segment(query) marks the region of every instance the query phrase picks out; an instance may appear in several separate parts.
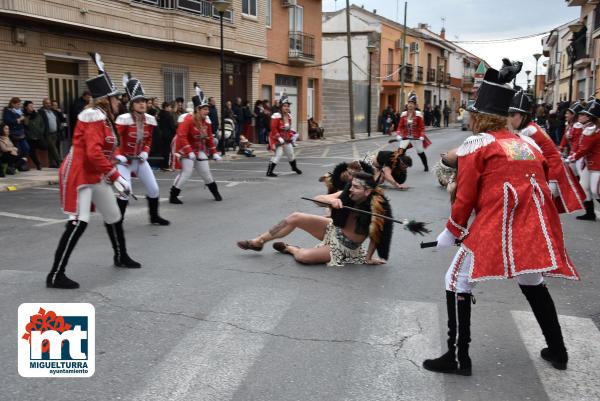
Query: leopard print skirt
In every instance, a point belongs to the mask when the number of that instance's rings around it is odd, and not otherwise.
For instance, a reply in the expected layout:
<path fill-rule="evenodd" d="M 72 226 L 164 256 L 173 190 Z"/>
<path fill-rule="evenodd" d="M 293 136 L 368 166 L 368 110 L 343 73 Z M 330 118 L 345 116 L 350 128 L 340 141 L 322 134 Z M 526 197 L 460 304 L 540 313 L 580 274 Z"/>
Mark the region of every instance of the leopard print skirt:
<path fill-rule="evenodd" d="M 361 244 L 356 244 L 347 238 L 339 227 L 334 226 L 332 222 L 330 222 L 327 227 L 323 240 L 317 247 L 329 246 L 330 250 L 330 259 L 328 266 L 342 267 L 346 264 L 366 264 L 366 253 Z"/>

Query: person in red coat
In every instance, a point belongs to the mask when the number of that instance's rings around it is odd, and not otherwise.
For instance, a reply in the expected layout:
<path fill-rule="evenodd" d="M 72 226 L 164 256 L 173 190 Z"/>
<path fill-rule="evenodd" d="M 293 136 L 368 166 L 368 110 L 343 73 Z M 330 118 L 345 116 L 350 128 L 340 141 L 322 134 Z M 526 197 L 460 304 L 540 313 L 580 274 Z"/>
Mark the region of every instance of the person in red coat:
<path fill-rule="evenodd" d="M 183 203 L 178 197 L 185 184 L 195 168 L 211 192 L 216 201 L 222 201 L 217 185 L 211 174 L 209 166 L 209 157 L 217 161 L 222 160 L 215 146 L 211 122 L 209 116 L 209 105 L 198 85 L 194 82 L 196 94 L 192 99 L 195 111 L 179 116 L 178 126 L 175 138 L 173 139 L 172 152 L 173 168 L 182 170 L 174 181 L 170 194 L 170 203 L 177 204 Z"/>
<path fill-rule="evenodd" d="M 129 108 L 131 112 L 119 115 L 116 120 L 116 125 L 119 135 L 120 146 L 116 159 L 120 162 L 117 166 L 120 173 L 132 188 L 131 175 L 137 176 L 146 189 L 151 224 L 162 225 L 169 225 L 169 222 L 158 215 L 159 199 L 159 188 L 153 172 L 147 160 L 151 149 L 153 131 L 157 124 L 155 117 L 146 113 L 148 99 L 145 95 L 140 81 L 132 77 L 127 73 L 123 79 L 126 92 L 130 100 Z M 128 195 L 121 195 L 117 200 L 123 218 L 129 201 Z"/>
<path fill-rule="evenodd" d="M 582 131 L 581 141 L 575 152 L 570 155 L 568 160 L 572 162 L 577 162 L 581 161 L 581 168 L 580 181 L 581 185 L 585 191 L 586 198 L 584 204 L 586 213 L 576 218 L 580 220 L 596 221 L 596 216 L 594 206 L 594 198 L 600 203 L 600 129 L 598 126 L 598 120 L 600 117 L 600 102 L 593 100 L 585 110 L 581 111 L 578 117 L 579 122 L 585 127 Z"/>
<path fill-rule="evenodd" d="M 515 94 L 509 110 L 509 123 L 513 130 L 517 131 L 519 135 L 528 137 L 535 141 L 541 150 L 548 164 L 548 183 L 559 213 L 571 213 L 583 209 L 583 202 L 585 199 L 585 194 L 576 177 L 570 168 L 563 161 L 560 152 L 553 141 L 541 127 L 531 120 L 532 99 L 522 89 Z"/>
<path fill-rule="evenodd" d="M 475 134 L 466 139 L 457 151 L 458 165 L 456 195 L 446 227 L 436 240 L 439 248 L 452 246 L 459 240 L 461 244 L 446 274 L 446 300 L 448 312 L 448 351 L 439 358 L 423 361 L 424 368 L 435 372 L 471 375 L 471 361 L 468 351 L 471 339 L 470 324 L 472 291 L 477 281 L 515 278 L 531 307 L 544 335 L 548 346 L 541 351 L 541 357 L 549 362 L 557 369 L 566 369 L 568 357 L 554 303 L 543 280 L 543 275 L 577 280 L 579 277 L 566 252 L 560 220 L 547 183 L 548 165 L 536 143 L 529 137 L 517 136 L 506 128 L 509 107 L 515 91 L 504 84 L 512 81 L 523 65 L 519 62 L 512 63 L 504 58 L 502 70 L 488 69 L 474 105 L 470 108 L 472 129 Z M 476 215 L 469 224 L 473 211 Z"/>
<path fill-rule="evenodd" d="M 559 147 L 560 152 L 566 157 L 576 152 L 581 140 L 581 136 L 584 126 L 578 122 L 578 114 L 585 109 L 579 102 L 575 102 L 566 110 L 565 115 L 566 119 L 565 126 L 565 132 L 561 140 Z M 580 169 L 574 161 L 573 163 L 569 163 L 569 166 L 578 179 L 580 174 Z"/>
<path fill-rule="evenodd" d="M 417 94 L 411 93 L 408 98 L 407 106 L 407 110 L 402 112 L 399 120 L 396 139 L 398 143 L 398 148 L 406 150 L 411 144 L 416 150 L 418 155 L 422 162 L 424 167 L 424 171 L 429 171 L 425 150 L 431 143 L 425 134 L 425 127 L 422 113 L 417 109 Z"/>
<path fill-rule="evenodd" d="M 292 117 L 290 111 L 290 103 L 289 99 L 286 95 L 282 94 L 279 100 L 280 111 L 272 114 L 271 119 L 271 128 L 268 139 L 269 141 L 268 148 L 275 153 L 269 163 L 266 176 L 271 177 L 277 177 L 274 171 L 284 152 L 292 169 L 296 174 L 302 174 L 302 171 L 298 169 L 294 153 L 293 144 L 297 137 L 296 132 L 291 129 L 292 125 Z"/>
<path fill-rule="evenodd" d="M 131 191 L 128 182 L 121 176 L 113 163 L 118 148 L 119 142 L 114 125 L 114 116 L 118 111 L 118 91 L 104 70 L 104 66 L 99 55 L 94 53 L 94 59 L 100 71 L 100 75 L 85 81 L 94 99 L 93 104 L 80 113 L 74 131 L 70 152 L 62 162 L 59 172 L 59 185 L 62 208 L 65 213 L 69 215 L 69 221 L 56 249 L 53 266 L 46 279 L 46 287 L 69 289 L 79 288 L 79 284 L 65 276 L 65 269 L 70 256 L 87 225 L 94 207 L 101 213 L 114 251 L 114 263 L 117 267 L 138 268 L 142 265 L 131 259 L 127 253 L 121 215 L 113 191 L 113 185 L 122 195 Z"/>

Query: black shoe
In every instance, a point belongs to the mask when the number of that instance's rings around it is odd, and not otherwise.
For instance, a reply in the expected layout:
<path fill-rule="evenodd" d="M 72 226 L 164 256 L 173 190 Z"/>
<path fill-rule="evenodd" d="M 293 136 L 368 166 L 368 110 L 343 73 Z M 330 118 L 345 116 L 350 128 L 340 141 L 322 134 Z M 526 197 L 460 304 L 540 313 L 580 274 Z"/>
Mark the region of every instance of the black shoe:
<path fill-rule="evenodd" d="M 17 172 L 16 171 L 14 167 L 8 167 L 6 171 L 6 174 L 9 175 L 13 175 Z"/>
<path fill-rule="evenodd" d="M 46 285 L 48 288 L 69 289 L 76 289 L 80 287 L 78 283 L 70 279 L 64 274 L 64 273 L 60 272 L 55 275 L 52 273 L 48 273 L 46 281 Z"/>
<path fill-rule="evenodd" d="M 266 175 L 268 177 L 277 177 L 278 175 L 274 173 L 274 170 L 276 166 L 276 163 L 270 162 L 268 168 Z"/>
<path fill-rule="evenodd" d="M 566 370 L 568 361 L 568 355 L 566 351 L 557 353 L 551 351 L 548 347 L 541 350 L 540 354 L 543 359 L 551 363 L 554 368 L 560 370 Z"/>
<path fill-rule="evenodd" d="M 123 221 L 118 221 L 117 223 L 111 224 L 105 224 L 106 229 L 114 252 L 114 256 L 113 260 L 116 267 L 133 268 L 140 268 L 141 264 L 130 258 L 127 252 L 123 228 Z"/>
<path fill-rule="evenodd" d="M 424 152 L 422 153 L 418 153 L 418 155 L 421 160 L 424 167 L 424 172 L 428 172 L 429 171 L 427 158 L 425 153 Z"/>
<path fill-rule="evenodd" d="M 218 188 L 216 182 L 212 182 L 212 183 L 206 185 L 212 194 L 216 202 L 217 201 L 222 201 L 222 198 L 218 190 Z"/>
<path fill-rule="evenodd" d="M 183 204 L 183 203 L 178 197 L 181 191 L 180 189 L 175 187 L 176 186 L 172 186 L 170 190 L 170 195 L 169 202 L 172 204 Z"/>
<path fill-rule="evenodd" d="M 18 171 L 25 172 L 30 170 L 30 169 L 26 164 L 22 164 L 17 167 Z"/>
<path fill-rule="evenodd" d="M 150 219 L 150 223 L 154 225 L 158 225 L 165 226 L 170 224 L 169 221 L 159 216 L 158 211 L 159 202 L 159 198 L 151 198 L 147 197 Z"/>
<path fill-rule="evenodd" d="M 449 349 L 445 354 L 438 358 L 434 359 L 428 359 L 423 362 L 423 368 L 430 371 L 441 373 L 453 374 L 467 376 L 471 376 L 472 372 L 471 361 L 469 357 L 464 358 L 460 365 L 457 361 L 456 350 L 454 349 Z"/>
<path fill-rule="evenodd" d="M 595 213 L 593 201 L 589 200 L 591 201 L 585 201 L 583 202 L 586 212 L 584 215 L 578 216 L 575 218 L 579 220 L 590 221 L 595 221 L 596 219 L 596 215 Z"/>
<path fill-rule="evenodd" d="M 292 160 L 294 161 L 290 161 L 289 163 L 293 171 L 300 175 L 301 173 L 302 175 L 302 171 L 297 168 L 297 164 L 296 160 Z"/>
<path fill-rule="evenodd" d="M 141 264 L 140 263 L 135 261 L 129 257 L 129 255 L 125 253 L 119 257 L 119 256 L 115 255 L 113 259 L 115 267 L 128 268 L 141 268 Z"/>

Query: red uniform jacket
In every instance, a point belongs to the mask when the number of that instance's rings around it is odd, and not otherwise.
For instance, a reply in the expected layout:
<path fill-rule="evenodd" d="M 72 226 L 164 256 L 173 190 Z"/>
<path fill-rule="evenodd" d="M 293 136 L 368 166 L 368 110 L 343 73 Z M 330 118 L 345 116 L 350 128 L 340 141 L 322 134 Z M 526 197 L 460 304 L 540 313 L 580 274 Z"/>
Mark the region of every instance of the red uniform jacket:
<path fill-rule="evenodd" d="M 403 111 L 400 118 L 397 129 L 397 135 L 401 136 L 402 139 L 415 138 L 413 139 L 425 138 L 423 143 L 425 149 L 432 143 L 425 134 L 425 127 L 424 122 L 421 111 L 415 110 L 412 120 L 412 124 L 409 124 L 409 120 L 408 111 Z"/>
<path fill-rule="evenodd" d="M 587 169 L 591 171 L 600 171 L 600 129 L 598 129 L 594 126 L 588 126 L 582 132 L 582 139 L 577 151 L 575 152 L 574 157 L 577 160 L 583 157 L 584 159 L 584 164 Z"/>
<path fill-rule="evenodd" d="M 548 166 L 548 182 L 555 182 L 559 190 L 559 197 L 554 199 L 559 213 L 571 213 L 578 210 L 583 209 L 583 202 L 585 199 L 585 193 L 571 169 L 563 162 L 561 155 L 550 137 L 536 123 L 531 122 L 528 127 L 520 131 L 520 136 L 526 136 L 534 140 L 541 150 L 543 155 L 547 162 Z"/>
<path fill-rule="evenodd" d="M 578 275 L 567 254 L 564 244 L 561 222 L 546 181 L 547 165 L 538 146 L 529 137 L 519 137 L 505 129 L 494 132 L 478 134 L 467 138 L 458 151 L 458 170 L 456 199 L 452 206 L 451 215 L 446 228 L 463 241 L 462 246 L 463 252 L 471 253 L 470 279 L 474 281 L 498 278 L 510 278 L 519 274 L 535 272 L 571 279 L 578 279 Z M 473 211 L 475 215 L 472 224 L 467 225 Z"/>
<path fill-rule="evenodd" d="M 102 179 L 113 182 L 120 176 L 112 161 L 118 146 L 118 139 L 107 117 L 102 110 L 95 108 L 88 108 L 79 113 L 72 140 L 72 146 L 69 153 L 62 163 L 59 172 L 59 185 L 62 207 L 65 212 L 71 214 L 77 214 L 77 192 L 79 188 L 99 183 Z"/>
<path fill-rule="evenodd" d="M 283 138 L 285 143 L 292 143 L 295 132 L 291 129 L 292 123 L 292 117 L 290 113 L 288 113 L 289 120 L 287 125 L 285 124 L 281 113 L 277 112 L 271 116 L 271 129 L 269 135 L 269 150 L 275 150 L 277 146 L 280 146 L 279 138 Z"/>
<path fill-rule="evenodd" d="M 571 154 L 574 154 L 578 149 L 581 143 L 583 130 L 587 127 L 577 121 L 571 128 L 570 130 L 566 131 L 563 137 L 567 137 L 567 140 L 569 144 Z"/>
<path fill-rule="evenodd" d="M 119 149 L 119 154 L 128 157 L 136 157 L 143 152 L 150 153 L 152 142 L 152 137 L 153 131 L 157 124 L 155 117 L 145 113 L 145 120 L 143 124 L 143 134 L 141 138 L 137 139 L 137 127 L 135 122 L 131 113 L 127 113 L 122 115 L 118 116 L 115 123 L 118 131 L 120 144 Z"/>
<path fill-rule="evenodd" d="M 197 157 L 202 151 L 209 157 L 218 152 L 217 151 L 214 141 L 211 122 L 208 116 L 202 121 L 196 123 L 193 112 L 179 116 L 177 131 L 172 143 L 172 155 L 173 167 L 177 169 L 181 168 L 178 155 L 185 159 L 193 151 Z"/>

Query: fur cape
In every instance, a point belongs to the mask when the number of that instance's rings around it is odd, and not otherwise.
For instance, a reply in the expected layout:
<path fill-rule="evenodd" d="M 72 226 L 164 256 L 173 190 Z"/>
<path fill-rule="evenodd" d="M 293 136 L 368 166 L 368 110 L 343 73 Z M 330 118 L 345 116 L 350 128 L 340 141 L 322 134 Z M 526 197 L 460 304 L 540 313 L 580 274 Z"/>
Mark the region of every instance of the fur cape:
<path fill-rule="evenodd" d="M 360 214 L 357 219 L 356 234 L 367 235 L 372 242 L 376 245 L 377 254 L 383 259 L 387 260 L 389 256 L 393 231 L 393 222 L 389 220 L 378 217 L 365 214 Z M 391 206 L 382 189 L 378 188 L 373 189 L 369 202 L 366 202 L 361 205 L 354 205 L 354 203 L 349 197 L 349 193 L 350 185 L 346 185 L 340 197 L 342 201 L 343 205 L 358 208 L 365 211 L 382 215 L 393 219 Z M 331 209 L 331 215 L 334 225 L 338 227 L 344 227 L 348 217 L 351 212 L 347 209 Z"/>

